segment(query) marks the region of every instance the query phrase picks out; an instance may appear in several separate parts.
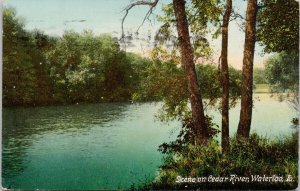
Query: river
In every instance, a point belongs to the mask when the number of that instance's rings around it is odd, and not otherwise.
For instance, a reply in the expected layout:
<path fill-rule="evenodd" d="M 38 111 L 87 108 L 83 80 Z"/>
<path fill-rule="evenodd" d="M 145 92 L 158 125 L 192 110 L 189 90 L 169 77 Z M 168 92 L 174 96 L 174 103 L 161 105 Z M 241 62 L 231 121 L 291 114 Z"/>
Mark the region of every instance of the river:
<path fill-rule="evenodd" d="M 161 123 L 155 117 L 162 103 L 143 103 L 139 104 L 121 103 L 104 103 L 100 104 L 90 104 L 66 106 L 55 106 L 28 108 L 19 107 L 3 108 L 3 126 L 2 179 L 3 187 L 27 189 L 110 189 L 127 188 L 131 185 L 141 183 L 147 180 L 151 180 L 156 176 L 158 167 L 162 161 L 162 155 L 156 150 L 160 144 L 175 139 L 180 126 L 180 122 Z M 279 102 L 266 95 L 256 95 L 253 113 L 252 131 L 269 138 L 280 138 L 291 134 L 294 130 L 291 126 L 290 120 L 298 114 L 284 102 Z M 230 111 L 231 135 L 236 132 L 239 116 L 239 104 Z M 221 118 L 218 111 L 212 110 L 208 113 L 213 116 L 215 122 L 220 123 Z"/>

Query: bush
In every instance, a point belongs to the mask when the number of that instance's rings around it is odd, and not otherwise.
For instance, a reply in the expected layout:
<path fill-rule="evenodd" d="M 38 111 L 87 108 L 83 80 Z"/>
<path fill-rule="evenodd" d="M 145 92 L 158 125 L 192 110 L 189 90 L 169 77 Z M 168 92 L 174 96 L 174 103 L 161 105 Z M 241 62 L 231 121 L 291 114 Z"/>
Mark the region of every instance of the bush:
<path fill-rule="evenodd" d="M 260 137 L 256 134 L 252 134 L 250 140 L 246 142 L 237 141 L 234 137 L 231 141 L 231 147 L 230 151 L 222 154 L 220 145 L 214 140 L 205 146 L 197 146 L 190 144 L 180 152 L 169 152 L 165 157 L 158 176 L 154 182 L 144 188 L 161 189 L 184 189 L 213 188 L 218 189 L 227 188 L 252 189 L 250 188 L 261 189 L 292 189 L 297 187 L 298 173 L 298 133 L 283 140 L 279 140 L 273 141 Z M 233 183 L 229 181 L 221 183 L 213 183 L 208 181 L 197 183 L 176 183 L 177 176 L 186 177 L 209 177 L 210 175 L 214 177 L 231 177 L 231 175 L 236 175 L 240 177 L 249 177 L 250 183 L 240 182 Z M 272 177 L 273 175 L 281 177 L 285 180 L 290 174 L 294 182 L 262 182 L 252 181 L 251 175 L 256 175 Z"/>

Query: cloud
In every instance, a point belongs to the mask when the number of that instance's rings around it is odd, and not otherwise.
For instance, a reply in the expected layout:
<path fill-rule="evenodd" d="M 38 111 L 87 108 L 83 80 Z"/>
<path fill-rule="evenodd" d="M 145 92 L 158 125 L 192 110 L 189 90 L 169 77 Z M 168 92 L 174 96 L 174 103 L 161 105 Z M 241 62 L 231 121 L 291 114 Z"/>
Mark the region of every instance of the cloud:
<path fill-rule="evenodd" d="M 69 23 L 73 23 L 82 22 L 80 23 L 88 21 L 83 19 L 81 20 L 66 20 L 64 21 L 64 25 L 67 25 Z"/>
<path fill-rule="evenodd" d="M 44 20 L 30 20 L 27 22 L 38 22 L 41 23 L 46 21 Z"/>

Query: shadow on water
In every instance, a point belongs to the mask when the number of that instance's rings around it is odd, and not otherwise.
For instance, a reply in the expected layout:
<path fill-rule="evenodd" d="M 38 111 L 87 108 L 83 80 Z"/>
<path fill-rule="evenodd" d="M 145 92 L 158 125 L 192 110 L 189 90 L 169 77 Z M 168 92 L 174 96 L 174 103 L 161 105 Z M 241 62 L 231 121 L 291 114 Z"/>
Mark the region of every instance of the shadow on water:
<path fill-rule="evenodd" d="M 52 107 L 26 108 L 5 108 L 3 112 L 3 169 L 3 186 L 15 189 L 64 189 L 77 189 L 81 190 L 129 188 L 133 184 L 143 183 L 145 178 L 151 179 L 155 177 L 157 168 L 161 163 L 162 155 L 156 150 L 162 142 L 168 142 L 176 137 L 176 133 L 169 134 L 173 128 L 178 127 L 179 123 L 162 124 L 154 120 L 154 115 L 162 104 L 156 103 L 130 104 L 126 103 L 109 103 L 107 104 L 98 104 Z"/>
<path fill-rule="evenodd" d="M 107 104 L 102 104 L 75 105 L 69 106 L 55 106 L 47 107 L 25 108 L 20 107 L 12 108 L 3 108 L 3 137 L 2 141 L 3 146 L 2 153 L 2 175 L 5 184 L 11 184 L 5 180 L 16 176 L 25 170 L 27 161 L 26 162 L 27 149 L 29 149 L 35 140 L 34 136 L 42 136 L 51 132 L 59 134 L 74 132 L 79 133 L 83 133 L 96 126 L 100 128 L 103 127 L 112 120 L 118 119 L 126 110 L 129 104 L 123 103 L 111 103 Z"/>

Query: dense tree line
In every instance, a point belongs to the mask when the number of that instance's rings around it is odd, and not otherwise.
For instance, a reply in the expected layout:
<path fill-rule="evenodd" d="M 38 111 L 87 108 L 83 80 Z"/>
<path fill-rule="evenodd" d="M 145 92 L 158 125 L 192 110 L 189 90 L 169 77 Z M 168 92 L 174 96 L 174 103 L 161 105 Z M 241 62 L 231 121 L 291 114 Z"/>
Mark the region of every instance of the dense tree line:
<path fill-rule="evenodd" d="M 3 101 L 4 105 L 11 105 L 28 104 L 34 101 L 38 102 L 47 100 L 49 98 L 43 94 L 45 90 L 45 94 L 47 90 L 41 86 L 49 87 L 50 81 L 46 74 L 46 70 L 45 66 L 41 64 L 43 61 L 42 49 L 38 48 L 41 46 L 39 36 L 35 33 L 30 33 L 24 30 L 24 24 L 16 16 L 16 11 L 5 9 L 3 15 L 3 55 Z"/>
<path fill-rule="evenodd" d="M 75 32 L 69 31 L 65 32 L 62 37 L 53 37 L 46 35 L 39 31 L 28 31 L 24 29 L 24 24 L 21 18 L 18 18 L 14 10 L 5 8 L 4 11 L 4 32 L 3 39 L 4 43 L 3 72 L 3 102 L 4 106 L 11 106 L 24 105 L 28 106 L 58 104 L 67 104 L 87 102 L 92 103 L 118 101 L 157 101 L 164 100 L 168 108 L 177 107 L 177 112 L 183 111 L 185 107 L 178 107 L 187 102 L 188 92 L 184 70 L 174 59 L 161 59 L 157 57 L 149 58 L 143 58 L 138 55 L 121 51 L 118 40 L 108 35 L 96 35 L 91 31 L 86 31 L 80 34 Z M 219 75 L 216 65 L 209 64 L 205 66 L 198 65 L 196 68 L 198 75 L 204 76 L 199 84 L 203 91 L 204 98 L 210 98 L 215 101 L 221 94 L 220 88 L 222 84 L 214 79 Z M 238 71 L 230 69 L 236 73 L 231 79 L 232 84 L 235 84 L 232 89 L 232 94 L 239 95 L 237 87 L 240 85 L 240 76 Z M 155 50 L 151 51 L 154 55 Z"/>
<path fill-rule="evenodd" d="M 133 83 L 131 78 L 133 70 L 125 53 L 121 51 L 117 42 L 111 36 L 105 35 L 96 36 L 89 32 L 85 32 L 81 34 L 73 32 L 67 32 L 60 38 L 55 38 L 45 35 L 38 31 L 26 31 L 22 22 L 16 15 L 16 11 L 9 9 L 4 9 L 4 32 L 3 39 L 4 43 L 3 72 L 4 70 L 3 83 L 3 93 L 4 105 L 33 105 L 63 103 L 111 101 L 121 101 L 130 99 Z"/>
<path fill-rule="evenodd" d="M 129 101 L 132 89 L 132 79 L 129 77 L 133 75 L 133 69 L 125 53 L 121 51 L 117 41 L 108 35 L 95 36 L 92 32 L 87 31 L 80 34 L 73 32 L 66 32 L 61 39 L 56 42 L 55 47 L 45 54 L 50 78 L 55 82 L 54 86 L 55 90 L 54 95 L 54 99 L 63 102 L 68 102 L 72 103 L 81 102 L 121 101 L 128 100 Z"/>
<path fill-rule="evenodd" d="M 267 81 L 270 85 L 272 93 L 278 93 L 280 100 L 284 100 L 290 103 L 296 111 L 299 111 L 299 38 L 299 2 L 294 0 L 285 0 L 287 1 L 279 0 L 278 1 L 272 0 L 262 0 L 263 5 L 259 15 L 258 30 L 258 39 L 260 43 L 264 45 L 264 51 L 277 53 L 266 61 L 265 74 Z M 295 117 L 293 120 L 299 121 Z"/>

